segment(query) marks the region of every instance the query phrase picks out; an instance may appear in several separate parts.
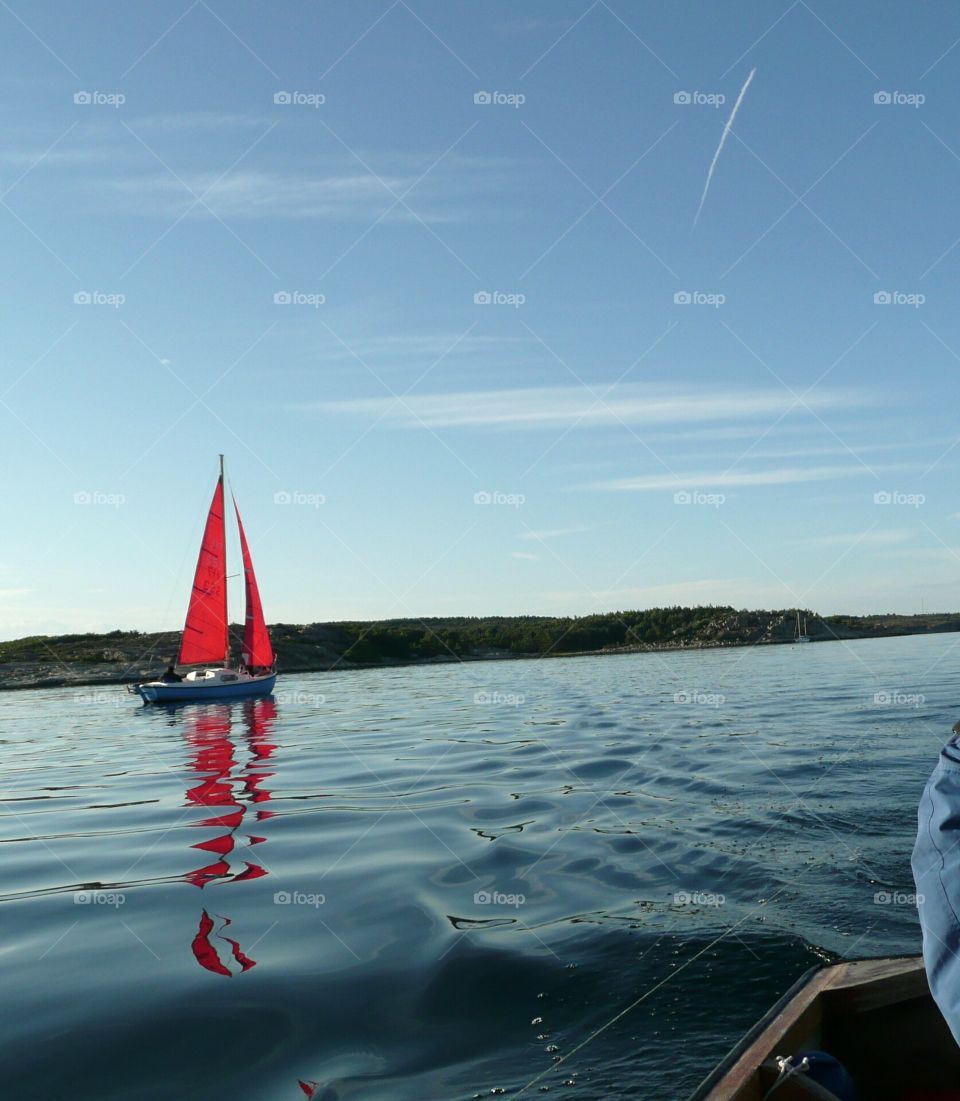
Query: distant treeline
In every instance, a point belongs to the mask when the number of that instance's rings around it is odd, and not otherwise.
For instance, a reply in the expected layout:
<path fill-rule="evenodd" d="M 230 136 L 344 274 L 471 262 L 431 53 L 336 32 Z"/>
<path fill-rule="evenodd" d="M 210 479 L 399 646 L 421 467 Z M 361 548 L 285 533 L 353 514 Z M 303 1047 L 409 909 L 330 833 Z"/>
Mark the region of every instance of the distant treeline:
<path fill-rule="evenodd" d="M 523 616 L 505 617 L 441 617 L 377 621 L 271 625 L 270 630 L 281 670 L 317 670 L 340 666 L 517 656 L 538 656 L 653 648 L 690 648 L 790 642 L 796 632 L 797 609 L 745 611 L 728 606 L 673 606 L 572 617 Z M 109 667 L 146 670 L 176 657 L 180 632 L 151 633 L 117 630 L 111 632 L 32 637 L 0 644 L 0 664 L 41 663 L 71 667 L 79 665 Z M 800 617 L 811 640 L 850 639 L 960 630 L 960 613 L 942 613 L 913 616 L 894 615 L 822 617 L 800 608 Z M 242 626 L 231 626 L 234 654 L 239 655 Z"/>
<path fill-rule="evenodd" d="M 334 624 L 345 634 L 350 660 L 365 663 L 384 659 L 412 660 L 448 655 L 466 656 L 492 651 L 520 654 L 572 653 L 617 647 L 694 644 L 717 632 L 725 621 L 738 615 L 732 607 L 674 607 L 573 617 L 491 617 L 435 618 L 384 621 L 371 624 L 352 622 Z M 756 613 L 739 613 L 751 617 Z"/>

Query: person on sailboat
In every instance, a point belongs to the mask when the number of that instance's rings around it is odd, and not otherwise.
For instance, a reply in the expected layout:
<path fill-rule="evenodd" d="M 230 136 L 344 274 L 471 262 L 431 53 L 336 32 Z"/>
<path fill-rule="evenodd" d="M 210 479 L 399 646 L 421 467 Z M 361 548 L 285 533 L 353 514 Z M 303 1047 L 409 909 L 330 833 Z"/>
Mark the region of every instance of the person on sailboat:
<path fill-rule="evenodd" d="M 960 772 L 960 723 L 956 723 L 924 791 L 918 809 L 918 834 L 912 857 L 912 868 L 917 890 L 916 900 L 922 933 L 924 962 L 931 993 L 956 1040 L 960 1043 L 960 919 Z"/>
<path fill-rule="evenodd" d="M 171 663 L 159 680 L 165 683 L 175 683 L 183 681 L 183 677 L 177 673 L 173 665 Z"/>

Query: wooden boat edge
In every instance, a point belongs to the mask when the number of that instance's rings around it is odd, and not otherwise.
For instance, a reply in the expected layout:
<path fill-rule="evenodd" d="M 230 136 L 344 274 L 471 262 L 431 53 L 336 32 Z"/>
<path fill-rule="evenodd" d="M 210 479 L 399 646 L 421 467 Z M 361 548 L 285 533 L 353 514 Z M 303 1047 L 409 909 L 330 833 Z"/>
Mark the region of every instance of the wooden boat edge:
<path fill-rule="evenodd" d="M 815 1023 L 828 1000 L 832 1008 L 854 1012 L 926 994 L 928 989 L 922 956 L 899 956 L 846 961 L 807 970 L 742 1038 L 693 1093 L 688 1101 L 746 1101 L 751 1080 L 761 1063 L 775 1054 L 790 1053 L 776 1048 L 789 1048 L 791 1034 L 796 1031 L 805 1031 Z"/>

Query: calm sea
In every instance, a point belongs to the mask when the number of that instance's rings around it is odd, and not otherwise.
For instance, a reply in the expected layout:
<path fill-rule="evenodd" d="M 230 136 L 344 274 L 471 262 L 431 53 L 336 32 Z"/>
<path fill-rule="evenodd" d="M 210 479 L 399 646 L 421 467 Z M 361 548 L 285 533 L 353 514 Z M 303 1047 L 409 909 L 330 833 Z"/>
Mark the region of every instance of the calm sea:
<path fill-rule="evenodd" d="M 960 634 L 851 643 L 410 668 L 281 677 L 273 700 L 148 708 L 117 688 L 0 693 L 0 869 L 0 984 L 3 1012 L 0 1065 L 4 1097 L 104 1101 L 162 1099 L 448 1101 L 490 1096 L 684 1099 L 745 1029 L 805 970 L 821 960 L 920 950 L 909 865 L 919 792 L 958 713 L 952 694 Z"/>

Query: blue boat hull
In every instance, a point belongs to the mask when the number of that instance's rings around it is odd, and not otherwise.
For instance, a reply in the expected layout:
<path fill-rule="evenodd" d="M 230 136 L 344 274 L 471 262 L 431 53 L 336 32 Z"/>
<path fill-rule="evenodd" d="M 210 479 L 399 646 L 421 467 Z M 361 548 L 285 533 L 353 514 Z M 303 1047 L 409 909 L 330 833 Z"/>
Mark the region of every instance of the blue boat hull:
<path fill-rule="evenodd" d="M 205 685 L 201 683 L 191 684 L 187 681 L 170 683 L 155 683 L 136 685 L 134 689 L 146 703 L 182 702 L 246 698 L 267 695 L 272 692 L 276 681 L 276 673 L 265 677 L 224 684 Z"/>

